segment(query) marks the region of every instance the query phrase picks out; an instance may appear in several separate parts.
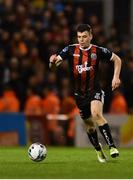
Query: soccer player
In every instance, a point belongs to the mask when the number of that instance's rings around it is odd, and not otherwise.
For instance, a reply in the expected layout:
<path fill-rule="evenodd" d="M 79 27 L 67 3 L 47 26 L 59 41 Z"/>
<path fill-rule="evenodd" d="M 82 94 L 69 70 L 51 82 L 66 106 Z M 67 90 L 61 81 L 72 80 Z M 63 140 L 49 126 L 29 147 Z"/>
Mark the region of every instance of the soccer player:
<path fill-rule="evenodd" d="M 64 59 L 68 59 L 69 67 L 74 86 L 74 94 L 76 102 L 80 112 L 80 115 L 83 120 L 85 124 L 88 137 L 90 140 L 96 151 L 99 162 L 103 163 L 107 161 L 106 155 L 103 151 L 102 146 L 99 142 L 96 129 L 96 125 L 98 125 L 100 131 L 109 147 L 111 157 L 114 158 L 119 156 L 119 152 L 116 147 L 113 140 L 109 126 L 106 119 L 103 117 L 103 113 L 104 93 L 100 86 L 98 72 L 98 67 L 100 59 L 104 59 L 107 61 L 114 61 L 114 73 L 112 81 L 112 91 L 120 85 L 120 78 L 119 78 L 121 67 L 121 59 L 117 55 L 106 48 L 97 46 L 90 43 L 93 37 L 92 32 L 92 28 L 87 24 L 80 24 L 77 28 L 77 36 L 78 44 L 73 44 L 66 47 L 58 54 L 55 54 L 50 57 L 50 61 L 49 66 L 52 68 L 59 66 Z"/>

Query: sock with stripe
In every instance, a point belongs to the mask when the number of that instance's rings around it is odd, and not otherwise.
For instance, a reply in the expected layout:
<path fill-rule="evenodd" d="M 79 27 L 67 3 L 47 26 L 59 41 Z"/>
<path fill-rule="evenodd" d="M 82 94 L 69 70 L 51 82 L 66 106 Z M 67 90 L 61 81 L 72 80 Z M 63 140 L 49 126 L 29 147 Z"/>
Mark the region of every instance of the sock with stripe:
<path fill-rule="evenodd" d="M 87 134 L 89 138 L 90 141 L 94 147 L 97 151 L 101 150 L 101 148 L 99 144 L 98 136 L 97 135 L 97 131 L 95 130 L 94 132 L 88 133 Z"/>
<path fill-rule="evenodd" d="M 111 131 L 108 124 L 107 123 L 102 126 L 99 126 L 99 129 L 106 142 L 109 147 L 115 147 L 111 133 Z"/>

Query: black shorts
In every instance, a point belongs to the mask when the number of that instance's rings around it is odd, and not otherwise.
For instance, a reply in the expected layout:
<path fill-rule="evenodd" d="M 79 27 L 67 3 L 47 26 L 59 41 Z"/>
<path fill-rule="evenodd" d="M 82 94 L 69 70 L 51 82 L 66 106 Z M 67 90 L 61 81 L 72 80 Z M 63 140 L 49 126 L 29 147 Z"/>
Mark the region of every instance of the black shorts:
<path fill-rule="evenodd" d="M 91 115 L 90 105 L 91 101 L 95 100 L 102 101 L 100 102 L 104 103 L 104 91 L 100 90 L 101 91 L 95 91 L 91 96 L 89 95 L 84 95 L 86 96 L 79 95 L 76 93 L 75 92 L 75 97 L 76 103 L 79 109 L 80 115 L 82 119 L 86 119 L 90 117 Z"/>

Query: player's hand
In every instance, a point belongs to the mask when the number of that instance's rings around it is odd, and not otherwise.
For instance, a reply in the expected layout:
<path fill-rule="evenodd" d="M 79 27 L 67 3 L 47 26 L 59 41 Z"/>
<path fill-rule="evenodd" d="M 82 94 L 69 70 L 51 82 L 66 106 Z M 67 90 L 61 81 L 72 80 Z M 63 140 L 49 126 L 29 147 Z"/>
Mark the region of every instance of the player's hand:
<path fill-rule="evenodd" d="M 55 54 L 51 56 L 49 62 L 50 60 L 49 67 L 51 68 L 55 67 L 54 68 L 60 65 L 62 61 L 62 59 L 58 54 L 58 56 Z"/>
<path fill-rule="evenodd" d="M 57 60 L 57 55 L 55 53 L 53 56 L 52 54 L 49 60 L 49 67 L 53 69 L 55 69 L 56 65 L 55 67 L 55 64 Z"/>
<path fill-rule="evenodd" d="M 115 88 L 119 87 L 121 82 L 119 78 L 115 78 L 115 76 L 112 81 L 112 90 L 117 89 Z"/>
<path fill-rule="evenodd" d="M 55 63 L 57 60 L 57 55 L 55 54 L 53 55 L 51 55 L 50 60 L 49 58 L 50 63 Z"/>

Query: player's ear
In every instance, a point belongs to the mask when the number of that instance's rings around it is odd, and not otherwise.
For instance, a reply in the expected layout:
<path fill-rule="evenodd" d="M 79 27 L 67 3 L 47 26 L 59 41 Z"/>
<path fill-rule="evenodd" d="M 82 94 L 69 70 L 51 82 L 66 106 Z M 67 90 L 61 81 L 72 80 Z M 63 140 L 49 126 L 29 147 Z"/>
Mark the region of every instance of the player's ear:
<path fill-rule="evenodd" d="M 93 36 L 91 32 L 90 33 L 90 40 L 94 39 L 93 38 Z"/>
<path fill-rule="evenodd" d="M 90 38 L 92 41 L 93 37 L 92 30 L 90 30 L 89 35 L 90 33 Z"/>

